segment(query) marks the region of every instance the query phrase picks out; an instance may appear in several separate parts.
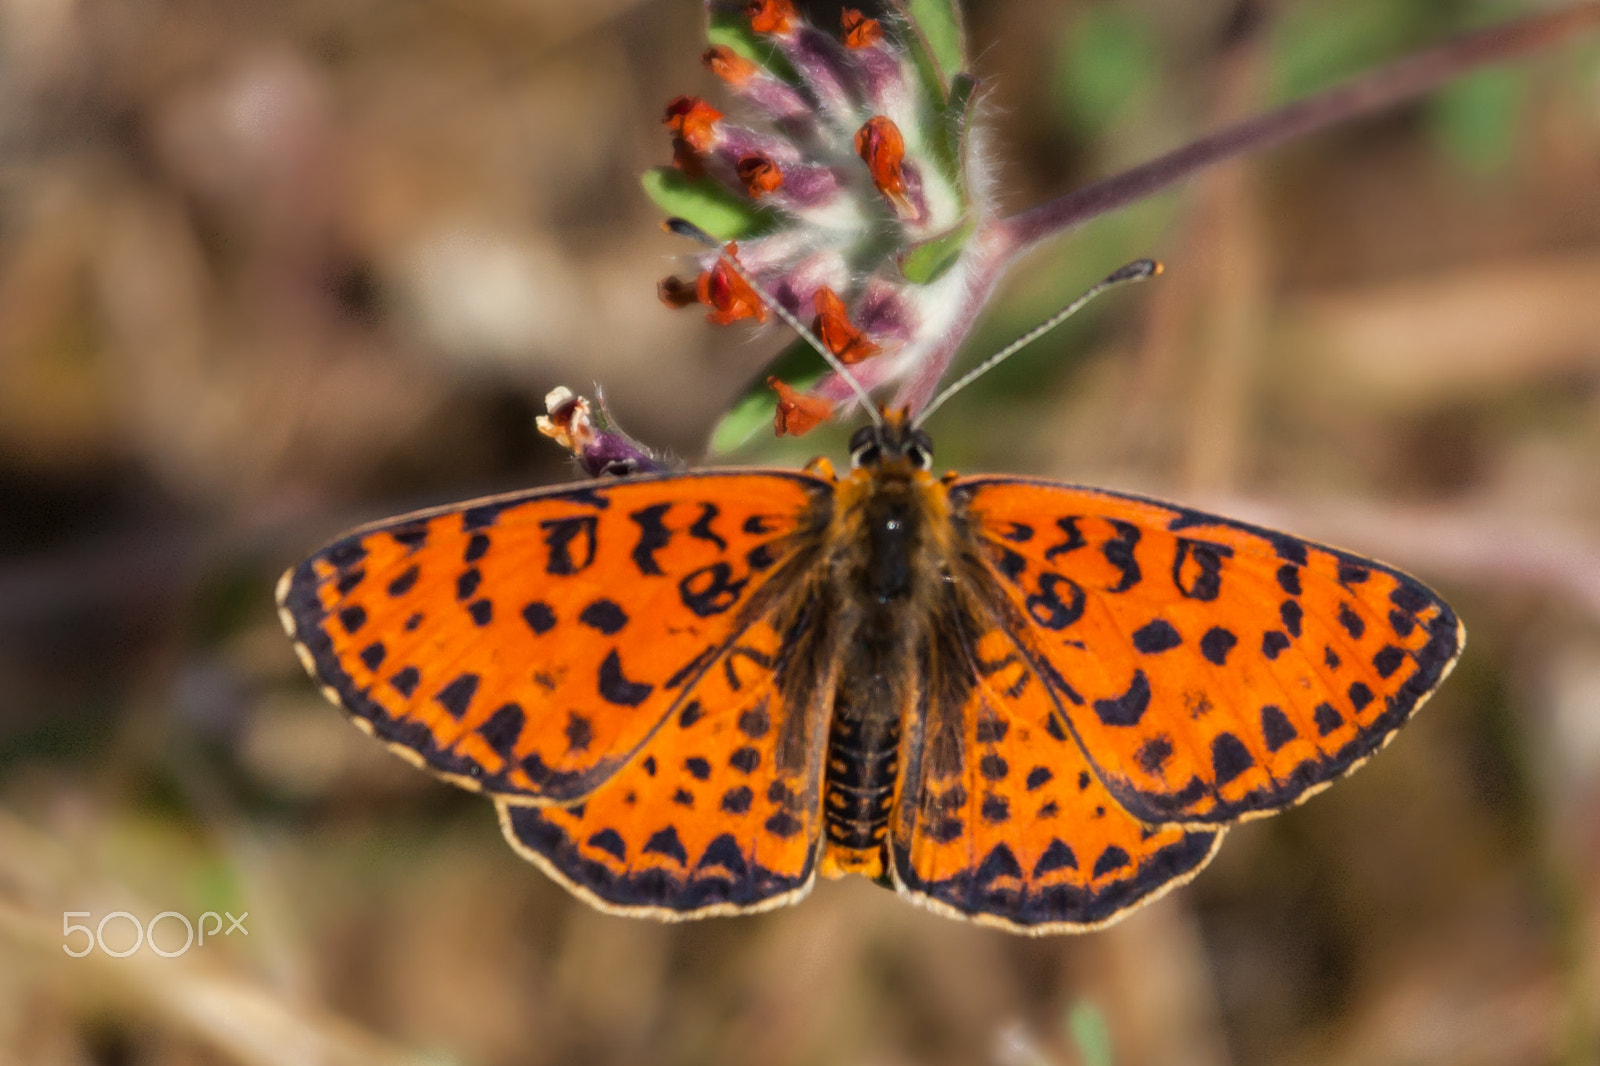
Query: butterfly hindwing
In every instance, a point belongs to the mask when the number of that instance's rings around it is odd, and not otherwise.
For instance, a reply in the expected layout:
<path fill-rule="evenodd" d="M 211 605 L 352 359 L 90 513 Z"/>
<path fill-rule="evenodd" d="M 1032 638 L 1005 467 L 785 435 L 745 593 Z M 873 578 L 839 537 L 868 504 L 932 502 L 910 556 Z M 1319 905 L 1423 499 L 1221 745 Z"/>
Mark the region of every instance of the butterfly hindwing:
<path fill-rule="evenodd" d="M 525 802 L 565 802 L 584 796 L 618 769 L 687 698 L 686 691 L 749 622 L 751 601 L 802 540 L 804 523 L 827 520 L 828 485 L 801 472 L 726 472 L 647 477 L 507 495 L 408 516 L 360 529 L 320 550 L 285 576 L 279 587 L 280 611 L 307 668 L 358 723 L 408 758 L 459 784 Z"/>
<path fill-rule="evenodd" d="M 1123 913 L 1192 878 L 1214 856 L 1223 832 L 1144 826 L 1114 801 L 1059 720 L 1056 700 L 1007 635 L 997 625 L 973 626 L 962 618 L 985 620 L 982 602 L 970 588 L 964 594 L 974 608 L 940 620 L 939 649 L 917 753 L 902 802 L 907 822 L 894 834 L 893 857 L 898 889 L 941 911 L 1027 933 L 1082 931 L 1113 922 Z"/>
<path fill-rule="evenodd" d="M 1072 734 L 1115 799 L 1139 820 L 1153 824 L 1217 825 L 1289 806 L 1355 768 L 1389 739 L 1445 677 L 1459 653 L 1464 635 L 1455 614 L 1430 588 L 1382 564 L 1282 534 L 1138 497 L 1015 478 L 972 478 L 956 482 L 950 497 L 1009 600 L 1010 625 L 1025 653 L 1055 693 Z"/>
<path fill-rule="evenodd" d="M 781 638 L 769 624 L 759 621 L 739 636 L 737 643 L 705 672 L 689 694 L 689 701 L 656 731 L 631 760 L 591 796 L 578 805 L 529 807 L 499 800 L 502 826 L 511 845 L 590 901 L 613 912 L 682 918 L 756 910 L 794 901 L 810 889 L 820 829 L 821 745 L 817 732 L 827 719 L 817 708 L 786 706 L 775 682 L 775 668 L 784 655 Z"/>

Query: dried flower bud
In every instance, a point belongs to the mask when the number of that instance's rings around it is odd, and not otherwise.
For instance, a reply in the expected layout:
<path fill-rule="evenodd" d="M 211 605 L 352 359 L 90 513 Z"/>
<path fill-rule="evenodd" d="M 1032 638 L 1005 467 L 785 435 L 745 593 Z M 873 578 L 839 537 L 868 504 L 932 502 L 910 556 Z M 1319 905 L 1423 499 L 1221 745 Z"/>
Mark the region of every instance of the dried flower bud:
<path fill-rule="evenodd" d="M 851 49 L 864 49 L 880 43 L 883 36 L 882 26 L 877 20 L 866 17 L 858 10 L 845 8 L 841 13 L 841 19 L 844 44 Z"/>

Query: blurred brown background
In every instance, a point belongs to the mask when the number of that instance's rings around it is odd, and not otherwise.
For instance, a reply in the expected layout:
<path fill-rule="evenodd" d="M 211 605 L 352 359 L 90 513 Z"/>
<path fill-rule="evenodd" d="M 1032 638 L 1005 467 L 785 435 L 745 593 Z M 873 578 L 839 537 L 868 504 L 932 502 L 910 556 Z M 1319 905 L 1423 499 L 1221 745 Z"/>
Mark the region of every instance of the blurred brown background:
<path fill-rule="evenodd" d="M 1372 766 L 1301 809 L 1238 829 L 1200 880 L 1102 934 L 1032 941 L 933 917 L 863 882 L 824 883 L 796 909 L 672 927 L 606 917 L 577 903 L 501 844 L 490 806 L 414 771 L 348 726 L 301 673 L 270 607 L 276 574 L 340 528 L 409 508 L 572 476 L 531 424 L 549 387 L 601 385 L 631 432 L 695 460 L 714 420 L 783 337 L 714 329 L 656 302 L 654 280 L 680 267 L 636 176 L 670 153 L 659 110 L 679 91 L 727 101 L 700 66 L 701 12 L 693 0 L 201 3 L 197 0 L 0 0 L 0 1062 L 33 1064 L 372 1063 L 1173 1064 L 1585 1063 L 1600 1060 L 1600 45 L 1584 39 L 1460 82 L 1424 101 L 1211 175 L 1063 239 L 1016 271 L 970 347 L 990 351 L 1128 258 L 1159 254 L 1167 276 L 1111 298 L 973 388 L 934 421 L 941 465 L 1043 474 L 1178 497 L 1380 556 L 1443 588 L 1471 631 L 1465 660 L 1434 702 Z M 967 16 L 1007 209 L 1016 210 L 1249 113 L 1468 28 L 1544 6 L 1521 0 L 1293 0 L 1253 6 L 1257 31 L 1239 39 L 1236 0 L 976 0 Z M 65 956 L 59 914 L 248 912 L 247 929 L 176 956 Z M 742 460 L 787 462 L 839 446 L 822 432 L 796 445 L 758 444 Z"/>

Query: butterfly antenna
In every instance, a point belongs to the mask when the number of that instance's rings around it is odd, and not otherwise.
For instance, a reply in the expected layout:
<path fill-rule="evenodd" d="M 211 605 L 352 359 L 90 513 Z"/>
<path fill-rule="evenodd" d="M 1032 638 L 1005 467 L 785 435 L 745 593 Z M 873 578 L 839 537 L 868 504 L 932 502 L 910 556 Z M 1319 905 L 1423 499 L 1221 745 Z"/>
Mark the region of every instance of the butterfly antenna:
<path fill-rule="evenodd" d="M 705 246 L 716 250 L 722 262 L 750 287 L 763 302 L 770 309 L 821 355 L 834 371 L 848 383 L 875 424 L 882 427 L 883 419 L 867 390 L 850 371 L 821 341 L 808 327 L 759 284 L 725 248 L 722 243 L 699 227 L 682 218 L 669 218 L 664 225 L 669 232 L 692 239 Z"/>
<path fill-rule="evenodd" d="M 960 390 L 1013 354 L 1063 322 L 1104 291 L 1127 282 L 1141 281 L 1162 273 L 1164 268 L 1158 261 L 1142 259 L 1128 264 L 1110 274 L 1071 303 L 991 356 L 947 387 L 927 405 L 912 423 L 912 428 L 920 428 L 935 411 Z"/>

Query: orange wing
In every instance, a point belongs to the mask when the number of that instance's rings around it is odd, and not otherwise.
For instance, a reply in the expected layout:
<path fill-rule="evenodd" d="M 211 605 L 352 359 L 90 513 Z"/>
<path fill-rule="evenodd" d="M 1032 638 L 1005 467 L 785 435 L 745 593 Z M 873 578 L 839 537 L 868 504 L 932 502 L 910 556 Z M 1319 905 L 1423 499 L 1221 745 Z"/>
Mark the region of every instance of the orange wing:
<path fill-rule="evenodd" d="M 936 910 L 1025 933 L 1079 932 L 1102 926 L 1194 877 L 1219 848 L 1223 832 L 1145 826 L 1128 814 L 1104 787 L 1059 719 L 1056 698 L 981 604 L 983 589 L 962 590 L 972 607 L 941 620 L 929 691 L 957 697 L 930 700 L 908 767 L 892 854 L 897 890 Z"/>
<path fill-rule="evenodd" d="M 406 516 L 363 528 L 325 547 L 285 575 L 279 586 L 280 613 L 307 668 L 356 722 L 410 760 L 458 784 L 526 803 L 571 802 L 587 795 L 624 765 L 675 711 L 682 717 L 709 706 L 695 694 L 698 682 L 714 667 L 731 670 L 740 634 L 762 610 L 763 598 L 806 543 L 811 523 L 827 521 L 832 489 L 817 478 L 789 472 L 722 472 L 631 479 L 513 494 Z"/>
<path fill-rule="evenodd" d="M 656 731 L 627 765 L 579 805 L 531 807 L 499 800 L 502 828 L 511 846 L 589 902 L 611 912 L 673 919 L 761 910 L 795 901 L 807 892 L 814 878 L 821 809 L 822 750 L 827 719 L 825 707 L 786 706 L 774 678 L 794 646 L 767 622 L 756 622 L 739 637 L 735 651 L 704 676 L 695 689 L 694 702 Z"/>
<path fill-rule="evenodd" d="M 1013 478 L 973 478 L 956 482 L 950 496 L 1008 597 L 1013 635 L 1060 702 L 1067 725 L 1110 793 L 1131 815 L 1148 824 L 1217 825 L 1292 805 L 1354 769 L 1387 741 L 1444 679 L 1460 652 L 1465 634 L 1452 610 L 1431 589 L 1380 563 L 1264 529 L 1133 496 Z"/>

